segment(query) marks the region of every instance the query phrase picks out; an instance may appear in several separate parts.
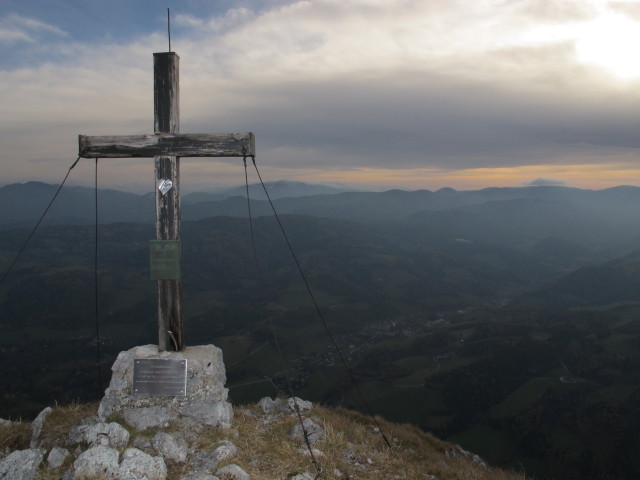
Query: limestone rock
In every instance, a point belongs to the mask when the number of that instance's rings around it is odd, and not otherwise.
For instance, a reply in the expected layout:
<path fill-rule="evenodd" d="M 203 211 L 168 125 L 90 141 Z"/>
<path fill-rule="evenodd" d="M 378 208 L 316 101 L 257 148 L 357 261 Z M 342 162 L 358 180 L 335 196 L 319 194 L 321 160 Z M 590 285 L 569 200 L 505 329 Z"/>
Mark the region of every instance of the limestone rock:
<path fill-rule="evenodd" d="M 30 445 L 30 448 L 36 448 L 38 445 L 39 438 L 42 431 L 42 428 L 47 416 L 52 412 L 52 407 L 47 407 L 41 411 L 31 424 L 32 434 Z"/>
<path fill-rule="evenodd" d="M 124 452 L 122 462 L 119 467 L 118 474 L 118 478 L 122 480 L 165 480 L 167 476 L 167 470 L 166 465 L 161 457 L 154 457 L 134 448 L 129 448 Z"/>
<path fill-rule="evenodd" d="M 303 400 L 297 397 L 288 398 L 287 403 L 288 407 L 292 412 L 296 413 L 296 405 L 297 409 L 300 413 L 306 413 L 312 410 L 313 406 L 312 402 Z"/>
<path fill-rule="evenodd" d="M 163 432 L 158 432 L 152 440 L 152 444 L 157 453 L 164 458 L 176 461 L 177 462 L 183 462 L 186 460 L 188 453 L 188 445 L 183 439 L 174 435 Z"/>
<path fill-rule="evenodd" d="M 37 473 L 38 468 L 42 461 L 44 456 L 43 450 L 35 449 L 30 449 L 26 450 L 21 450 L 12 452 L 0 462 L 0 480 L 33 480 Z"/>
<path fill-rule="evenodd" d="M 284 401 L 280 398 L 271 399 L 270 397 L 264 397 L 258 401 L 258 405 L 263 411 L 267 415 L 283 412 L 287 410 L 287 406 Z"/>
<path fill-rule="evenodd" d="M 212 476 L 211 471 L 222 461 L 231 458 L 237 454 L 237 447 L 231 442 L 227 441 L 223 441 L 221 445 L 217 447 L 214 451 L 198 451 L 190 458 L 189 462 L 192 468 L 192 473 L 188 476 L 180 480 L 218 480 L 218 476 Z M 222 469 L 215 473 L 219 475 L 225 474 L 232 475 L 232 471 L 237 471 L 234 469 L 228 470 Z M 242 479 L 250 477 L 233 477 Z"/>
<path fill-rule="evenodd" d="M 101 422 L 91 425 L 80 425 L 72 428 L 69 434 L 69 439 L 70 443 L 75 444 L 81 443 L 92 444 L 97 443 L 100 438 L 107 439 L 107 445 L 115 448 L 127 446 L 130 435 L 126 429 L 116 422 L 106 423 Z"/>
<path fill-rule="evenodd" d="M 171 411 L 168 407 L 158 406 L 150 406 L 152 407 L 132 408 L 124 409 L 124 419 L 127 424 L 139 430 L 145 430 L 150 428 L 163 427 L 168 427 L 173 417 Z"/>
<path fill-rule="evenodd" d="M 231 464 L 216 470 L 216 476 L 228 475 L 237 480 L 250 480 L 251 477 L 245 472 L 242 468 L 235 464 Z"/>
<path fill-rule="evenodd" d="M 226 402 L 212 402 L 205 400 L 193 400 L 185 403 L 182 414 L 197 421 L 204 425 L 230 427 L 232 422 L 233 414 L 233 410 L 231 404 Z"/>
<path fill-rule="evenodd" d="M 313 445 L 324 439 L 324 430 L 310 418 L 303 419 L 302 425 L 298 423 L 290 430 L 290 439 L 305 442 L 305 434 L 310 444 Z"/>
<path fill-rule="evenodd" d="M 233 457 L 237 454 L 237 448 L 232 442 L 228 441 L 223 441 L 223 444 L 216 448 L 213 453 L 215 459 L 219 462 L 226 460 Z"/>
<path fill-rule="evenodd" d="M 67 449 L 56 446 L 52 448 L 47 457 L 47 462 L 50 468 L 58 468 L 62 466 L 69 453 Z"/>
<path fill-rule="evenodd" d="M 91 480 L 95 478 L 107 479 L 114 478 L 118 478 L 118 473 L 119 467 L 118 460 L 119 456 L 118 451 L 112 448 L 103 446 L 95 446 L 82 453 L 74 462 L 75 476 L 75 480 Z"/>
<path fill-rule="evenodd" d="M 203 472 L 209 472 L 214 469 L 218 465 L 219 461 L 216 457 L 215 452 L 210 450 L 203 450 L 195 453 L 191 458 L 189 462 L 192 468 L 194 473 Z"/>

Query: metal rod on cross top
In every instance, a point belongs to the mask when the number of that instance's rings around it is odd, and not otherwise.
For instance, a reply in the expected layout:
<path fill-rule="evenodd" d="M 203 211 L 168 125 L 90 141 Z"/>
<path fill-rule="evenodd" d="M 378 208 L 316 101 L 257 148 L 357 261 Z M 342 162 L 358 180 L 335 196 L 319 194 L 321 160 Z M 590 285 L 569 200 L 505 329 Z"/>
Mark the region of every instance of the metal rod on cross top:
<path fill-rule="evenodd" d="M 157 279 L 159 351 L 163 351 L 172 348 L 179 351 L 185 348 L 182 317 L 182 285 L 180 267 L 180 188 L 179 173 L 180 157 L 240 157 L 255 156 L 255 138 L 253 133 L 219 134 L 179 134 L 179 56 L 173 52 L 154 53 L 154 135 L 106 136 L 79 136 L 79 156 L 85 158 L 116 158 L 153 157 L 155 162 L 156 238 L 150 245 L 151 269 L 152 278 Z"/>

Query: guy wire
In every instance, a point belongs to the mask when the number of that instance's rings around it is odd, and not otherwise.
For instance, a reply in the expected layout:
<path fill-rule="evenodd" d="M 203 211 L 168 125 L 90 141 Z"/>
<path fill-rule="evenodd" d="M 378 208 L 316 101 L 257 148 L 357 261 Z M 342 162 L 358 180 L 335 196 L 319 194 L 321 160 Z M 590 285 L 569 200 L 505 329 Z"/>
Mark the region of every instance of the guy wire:
<path fill-rule="evenodd" d="M 336 351 L 341 362 L 369 415 L 372 419 L 382 436 L 388 447 L 392 448 L 391 444 L 372 411 L 346 362 L 346 361 L 331 332 L 319 306 L 297 256 L 288 237 L 277 212 L 262 178 L 255 160 L 255 156 L 252 156 L 252 161 L 261 184 L 286 243 L 294 261 L 319 318 L 332 344 Z"/>
<path fill-rule="evenodd" d="M 43 220 L 63 187 L 71 171 L 78 163 L 81 157 L 79 156 L 68 170 L 63 180 L 56 191 L 48 205 L 33 228 L 9 267 L 5 272 L 0 280 L 0 288 L 17 263 L 31 239 Z"/>
<path fill-rule="evenodd" d="M 303 432 L 303 437 L 311 459 L 317 471 L 316 480 L 320 476 L 323 471 L 316 458 L 309 440 L 309 435 L 305 427 L 303 419 L 289 379 L 289 375 L 286 373 L 287 368 L 273 321 L 271 309 L 269 309 L 268 318 L 272 335 L 277 352 L 282 365 L 283 373 L 286 383 L 289 397 L 293 399 L 294 408 L 300 425 Z M 270 298 L 260 269 L 257 254 L 250 200 L 246 156 L 243 157 L 245 176 L 245 181 L 247 201 L 251 236 L 251 242 L 258 280 L 266 299 Z M 255 157 L 252 157 L 254 162 L 255 166 Z"/>
<path fill-rule="evenodd" d="M 99 395 L 103 395 L 103 381 L 101 367 L 101 346 L 99 314 L 98 261 L 98 158 L 95 158 L 95 241 L 94 264 L 94 291 L 95 313 L 96 337 L 97 359 L 97 365 L 99 388 Z"/>

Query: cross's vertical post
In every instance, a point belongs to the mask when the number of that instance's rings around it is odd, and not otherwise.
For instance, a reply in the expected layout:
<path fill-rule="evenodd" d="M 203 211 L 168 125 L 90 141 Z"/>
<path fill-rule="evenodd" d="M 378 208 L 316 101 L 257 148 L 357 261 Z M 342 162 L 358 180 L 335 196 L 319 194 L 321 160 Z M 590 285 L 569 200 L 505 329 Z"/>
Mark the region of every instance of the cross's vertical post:
<path fill-rule="evenodd" d="M 156 237 L 159 240 L 180 242 L 180 227 L 181 219 L 180 206 L 179 157 L 169 156 L 155 156 L 155 173 Z M 154 134 L 171 133 L 179 134 L 179 56 L 174 52 L 154 53 Z M 157 280 L 159 350 L 164 352 L 167 348 L 179 351 L 184 349 L 182 318 L 182 282 L 180 278 L 169 280 Z"/>
<path fill-rule="evenodd" d="M 94 136 L 78 135 L 79 156 L 83 158 L 125 158 L 154 157 L 155 171 L 156 240 L 150 242 L 151 277 L 157 280 L 159 351 L 185 349 L 182 315 L 182 286 L 180 268 L 180 176 L 179 171 L 180 157 L 245 157 L 255 155 L 255 138 L 253 133 L 211 134 L 179 134 L 179 56 L 174 52 L 154 53 L 154 135 Z"/>

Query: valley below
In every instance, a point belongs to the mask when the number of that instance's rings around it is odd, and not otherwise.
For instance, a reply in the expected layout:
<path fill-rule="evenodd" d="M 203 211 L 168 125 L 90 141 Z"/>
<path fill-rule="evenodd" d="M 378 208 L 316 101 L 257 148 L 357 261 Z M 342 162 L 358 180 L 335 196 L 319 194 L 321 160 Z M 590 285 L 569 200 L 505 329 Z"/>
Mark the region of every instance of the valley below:
<path fill-rule="evenodd" d="M 185 206 L 182 241 L 185 332 L 186 344 L 214 344 L 223 349 L 231 400 L 237 405 L 288 392 L 315 402 L 373 412 L 395 422 L 411 423 L 476 453 L 494 465 L 525 472 L 533 478 L 591 479 L 634 478 L 640 473 L 637 433 L 640 419 L 640 189 L 626 186 L 599 192 L 556 187 L 467 191 L 332 192 L 293 197 L 276 193 L 276 207 L 314 295 L 311 300 L 277 224 L 260 197 L 253 198 L 253 224 L 246 217 L 246 198 L 198 196 Z M 100 399 L 117 353 L 134 345 L 157 343 L 155 285 L 149 278 L 148 240 L 154 236 L 153 225 L 134 212 L 147 212 L 144 198 L 111 192 L 103 207 L 109 221 L 99 225 L 97 303 L 94 294 L 94 226 L 73 195 L 90 195 L 79 189 L 60 201 L 75 205 L 74 220 L 54 209 L 0 288 L 0 418 L 33 418 L 45 405 Z M 34 203 L 19 201 L 18 186 L 0 188 L 2 202 L 12 201 L 11 218 L 0 218 L 0 270 L 7 268 L 29 233 L 30 212 L 14 210 Z M 47 186 L 26 184 L 30 198 Z M 254 235 L 257 266 L 253 258 L 251 228 Z"/>

